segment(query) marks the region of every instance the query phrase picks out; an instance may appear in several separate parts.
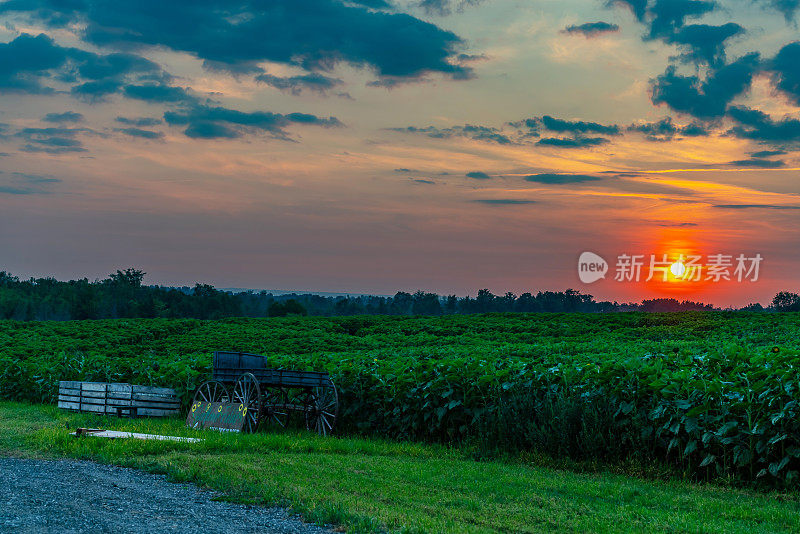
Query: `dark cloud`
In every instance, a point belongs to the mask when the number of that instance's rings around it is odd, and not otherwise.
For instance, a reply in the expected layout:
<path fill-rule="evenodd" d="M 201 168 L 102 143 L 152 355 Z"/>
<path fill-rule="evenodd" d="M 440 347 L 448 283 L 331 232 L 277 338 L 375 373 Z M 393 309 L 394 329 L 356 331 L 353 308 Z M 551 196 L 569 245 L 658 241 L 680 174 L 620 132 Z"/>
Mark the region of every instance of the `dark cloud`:
<path fill-rule="evenodd" d="M 41 194 L 50 194 L 49 186 L 61 182 L 61 180 L 53 177 L 39 175 L 20 172 L 8 172 L 0 171 L 0 194 L 26 195 Z"/>
<path fill-rule="evenodd" d="M 735 36 L 745 34 L 745 29 L 740 25 L 733 23 L 728 23 L 718 26 L 703 24 L 697 24 L 684 26 L 674 34 L 667 38 L 668 42 L 688 48 L 688 51 L 681 57 L 686 61 L 690 61 L 698 64 L 703 63 L 714 66 L 722 65 L 725 61 L 725 41 Z"/>
<path fill-rule="evenodd" d="M 72 152 L 82 152 L 86 151 L 80 140 L 75 137 L 82 133 L 91 133 L 92 131 L 86 128 L 77 128 L 50 127 L 46 128 L 24 128 L 16 132 L 15 136 L 24 139 L 27 143 L 20 149 L 26 152 L 40 152 L 56 154 Z"/>
<path fill-rule="evenodd" d="M 68 59 L 69 55 L 67 50 L 55 44 L 51 38 L 43 34 L 34 37 L 28 34 L 22 34 L 10 42 L 0 44 L 0 93 L 16 92 L 35 93 L 42 93 L 53 92 L 52 88 L 42 85 L 40 78 L 44 76 L 49 76 L 49 71 L 62 67 Z"/>
<path fill-rule="evenodd" d="M 661 222 L 656 224 L 661 227 L 697 227 L 698 225 L 697 223 L 685 222 Z"/>
<path fill-rule="evenodd" d="M 670 39 L 684 24 L 686 18 L 697 18 L 713 11 L 719 6 L 716 2 L 703 0 L 656 0 L 654 4 L 647 9 L 651 18 L 649 38 L 665 37 Z"/>
<path fill-rule="evenodd" d="M 777 88 L 792 98 L 796 104 L 800 105 L 800 42 L 796 41 L 785 46 L 777 53 L 767 68 L 774 73 L 775 83 Z"/>
<path fill-rule="evenodd" d="M 539 134 L 538 131 L 541 125 L 541 118 L 529 118 L 518 121 L 514 121 L 507 123 L 508 125 L 521 130 L 524 130 L 527 137 L 538 137 Z"/>
<path fill-rule="evenodd" d="M 77 73 L 81 78 L 89 80 L 118 79 L 123 76 L 131 74 L 152 74 L 157 73 L 162 76 L 160 67 L 151 61 L 140 56 L 126 53 L 114 53 L 103 56 L 86 53 L 85 60 L 77 69 Z"/>
<path fill-rule="evenodd" d="M 680 133 L 686 136 L 692 137 L 707 136 L 711 134 L 707 127 L 702 124 L 698 122 L 693 122 L 685 126 L 680 129 Z"/>
<path fill-rule="evenodd" d="M 136 118 L 130 118 L 119 116 L 114 119 L 119 123 L 137 127 L 150 126 L 160 125 L 163 121 L 159 118 L 144 117 Z"/>
<path fill-rule="evenodd" d="M 412 169 L 406 168 L 398 168 L 394 169 L 394 172 L 399 173 L 408 173 L 417 172 Z"/>
<path fill-rule="evenodd" d="M 141 129 L 139 128 L 132 127 L 130 128 L 118 128 L 114 130 L 129 136 L 142 138 L 147 139 L 160 139 L 164 137 L 163 132 L 159 132 Z"/>
<path fill-rule="evenodd" d="M 476 199 L 471 202 L 480 203 L 491 205 L 515 205 L 534 204 L 538 202 L 533 200 L 513 199 Z"/>
<path fill-rule="evenodd" d="M 620 130 L 619 126 L 615 125 L 603 125 L 595 122 L 573 121 L 558 119 L 548 115 L 541 117 L 541 121 L 545 128 L 551 131 L 559 132 L 578 133 L 597 133 L 611 135 L 619 134 Z"/>
<path fill-rule="evenodd" d="M 585 23 L 578 25 L 571 25 L 566 27 L 562 32 L 569 34 L 578 34 L 587 37 L 593 37 L 604 34 L 618 32 L 620 29 L 618 25 L 605 22 L 599 21 L 597 22 Z"/>
<path fill-rule="evenodd" d="M 108 80 L 93 81 L 73 86 L 71 89 L 71 94 L 77 98 L 91 102 L 100 102 L 105 101 L 108 95 L 119 92 L 122 86 L 122 81 L 114 79 L 106 79 Z"/>
<path fill-rule="evenodd" d="M 711 71 L 703 82 L 696 76 L 687 76 L 677 75 L 675 66 L 670 66 L 664 74 L 651 81 L 651 99 L 654 104 L 666 104 L 673 110 L 703 119 L 715 119 L 723 116 L 730 101 L 749 88 L 754 74 L 759 67 L 759 57 L 757 53 L 751 53 L 731 63 Z"/>
<path fill-rule="evenodd" d="M 268 74 L 263 74 L 256 77 L 256 80 L 281 90 L 282 91 L 287 91 L 294 95 L 298 95 L 306 90 L 316 92 L 320 94 L 325 94 L 337 86 L 344 83 L 341 79 L 334 78 L 315 73 L 288 77 L 281 77 Z"/>
<path fill-rule="evenodd" d="M 755 0 L 759 1 L 767 7 L 777 10 L 783 14 L 787 22 L 793 21 L 798 8 L 800 8 L 800 0 Z"/>
<path fill-rule="evenodd" d="M 648 0 L 608 0 L 606 4 L 608 6 L 618 5 L 629 9 L 638 21 L 642 22 L 644 21 L 647 9 Z"/>
<path fill-rule="evenodd" d="M 780 160 L 771 160 L 756 158 L 751 159 L 731 161 L 728 165 L 742 167 L 767 168 L 778 168 L 785 167 L 785 162 Z"/>
<path fill-rule="evenodd" d="M 555 185 L 571 184 L 602 180 L 601 177 L 590 175 L 543 173 L 531 175 L 525 177 L 525 181 L 540 183 L 542 184 Z"/>
<path fill-rule="evenodd" d="M 187 126 L 184 132 L 188 137 L 199 138 L 230 138 L 239 137 L 247 133 L 266 133 L 272 137 L 278 139 L 291 140 L 285 128 L 293 124 L 315 125 L 325 127 L 339 127 L 343 124 L 334 117 L 323 118 L 308 114 L 299 113 L 281 114 L 263 111 L 246 112 L 220 107 L 198 106 L 185 110 L 169 111 L 164 114 L 164 118 L 167 124 L 175 126 Z"/>
<path fill-rule="evenodd" d="M 646 123 L 632 124 L 627 127 L 627 131 L 643 133 L 649 141 L 667 141 L 672 139 L 678 131 L 678 127 L 675 125 L 670 117 L 666 117 L 658 121 Z"/>
<path fill-rule="evenodd" d="M 49 113 L 44 116 L 42 120 L 46 122 L 59 123 L 72 123 L 81 122 L 84 118 L 82 114 L 75 112 L 71 111 L 67 111 L 62 113 Z"/>
<path fill-rule="evenodd" d="M 800 120 L 788 118 L 776 121 L 763 112 L 742 106 L 733 106 L 728 111 L 728 116 L 739 124 L 731 129 L 731 133 L 741 138 L 750 139 L 758 141 L 777 143 L 792 143 L 800 140 Z"/>
<path fill-rule="evenodd" d="M 629 125 L 626 129 L 631 132 L 637 132 L 645 134 L 645 138 L 650 141 L 668 141 L 673 139 L 675 135 L 679 134 L 692 137 L 709 135 L 709 131 L 701 124 L 696 122 L 683 126 L 679 126 L 674 124 L 671 117 L 666 117 L 658 121 L 647 123 L 640 123 Z"/>
<path fill-rule="evenodd" d="M 427 14 L 431 14 L 443 16 L 449 15 L 454 11 L 460 11 L 469 6 L 478 5 L 483 0 L 420 0 L 418 5 L 424 9 Z"/>
<path fill-rule="evenodd" d="M 786 210 L 795 210 L 800 209 L 800 206 L 790 205 L 759 204 L 721 204 L 719 205 L 713 205 L 714 208 L 731 209 L 763 209 Z"/>
<path fill-rule="evenodd" d="M 536 142 L 537 145 L 558 147 L 563 148 L 582 148 L 601 145 L 609 142 L 607 138 L 593 137 L 551 138 L 543 138 Z"/>
<path fill-rule="evenodd" d="M 53 39 L 43 34 L 36 36 L 22 34 L 9 43 L 0 44 L 0 92 L 51 93 L 55 90 L 42 82 L 50 78 L 73 85 L 71 91 L 74 96 L 91 101 L 101 101 L 107 95 L 118 91 L 127 77 L 139 80 L 156 80 L 164 83 L 171 78 L 156 64 L 142 57 L 127 53 L 116 53 L 101 55 L 75 48 L 63 47 L 55 43 Z"/>
<path fill-rule="evenodd" d="M 788 154 L 785 150 L 763 150 L 759 151 L 750 153 L 750 156 L 754 158 L 765 158 L 775 156 Z"/>
<path fill-rule="evenodd" d="M 475 179 L 479 179 L 483 180 L 492 178 L 491 177 L 491 176 L 486 173 L 479 171 L 475 171 L 471 172 L 467 172 L 465 176 L 469 178 Z"/>
<path fill-rule="evenodd" d="M 630 8 L 634 13 L 638 21 L 646 26 L 647 30 L 643 38 L 647 40 L 659 39 L 669 44 L 675 44 L 684 51 L 680 57 L 685 62 L 715 66 L 725 65 L 725 42 L 733 37 L 745 33 L 745 28 L 732 22 L 720 25 L 698 24 L 686 24 L 687 19 L 697 19 L 717 10 L 721 6 L 714 0 L 656 0 L 652 3 L 646 0 L 632 1 L 612 1 L 606 5 L 621 5 Z"/>
<path fill-rule="evenodd" d="M 380 76 L 415 78 L 434 71 L 455 78 L 464 77 L 470 70 L 451 61 L 464 43 L 457 35 L 407 14 L 381 11 L 372 8 L 386 6 L 386 2 L 377 1 L 344 3 L 337 0 L 266 0 L 257 2 L 248 0 L 176 0 L 167 3 L 150 0 L 135 2 L 37 0 L 32 2 L 13 1 L 0 4 L 0 12 L 26 12 L 33 18 L 53 26 L 73 23 L 86 26 L 82 38 L 95 45 L 130 49 L 144 46 L 163 47 L 192 54 L 210 64 L 225 65 L 232 71 L 251 70 L 256 63 L 270 61 L 301 66 L 309 70 L 328 70 L 342 62 L 359 67 L 369 67 Z M 431 2 L 432 8 L 443 3 Z"/>
<path fill-rule="evenodd" d="M 390 128 L 387 130 L 408 133 L 423 134 L 433 138 L 442 138 L 463 137 L 475 140 L 490 142 L 504 145 L 513 143 L 512 139 L 502 133 L 499 129 L 491 127 L 467 124 L 463 126 L 458 126 L 447 128 L 439 128 L 431 126 L 425 127 L 417 127 L 411 126 L 402 128 Z"/>
<path fill-rule="evenodd" d="M 416 183 L 428 185 L 432 185 L 435 184 L 435 181 L 428 179 L 418 178 L 416 179 L 412 179 L 413 182 Z"/>

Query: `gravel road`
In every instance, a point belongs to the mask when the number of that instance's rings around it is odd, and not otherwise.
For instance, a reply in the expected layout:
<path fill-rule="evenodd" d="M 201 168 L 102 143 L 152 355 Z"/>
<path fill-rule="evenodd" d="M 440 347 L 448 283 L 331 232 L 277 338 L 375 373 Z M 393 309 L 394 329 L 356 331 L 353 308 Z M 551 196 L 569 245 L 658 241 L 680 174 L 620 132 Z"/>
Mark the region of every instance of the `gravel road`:
<path fill-rule="evenodd" d="M 83 461 L 61 460 L 52 461 L 0 458 L 0 532 L 40 533 L 45 532 L 70 533 L 99 532 L 129 533 L 170 533 L 197 532 L 230 533 L 329 534 L 333 531 L 304 523 L 280 508 L 255 507 L 212 501 L 217 494 L 191 485 L 169 483 L 164 477 L 129 469 Z"/>

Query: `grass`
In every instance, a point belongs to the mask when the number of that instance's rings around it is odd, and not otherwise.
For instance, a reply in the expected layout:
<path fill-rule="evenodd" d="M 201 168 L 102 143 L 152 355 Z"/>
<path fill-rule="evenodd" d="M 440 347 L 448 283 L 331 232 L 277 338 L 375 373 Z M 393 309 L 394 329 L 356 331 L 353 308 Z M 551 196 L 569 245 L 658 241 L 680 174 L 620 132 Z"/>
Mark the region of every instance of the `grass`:
<path fill-rule="evenodd" d="M 300 432 L 241 435 L 187 430 L 181 420 L 124 420 L 63 412 L 51 406 L 0 402 L 0 454 L 21 457 L 66 457 L 88 459 L 166 474 L 170 480 L 193 483 L 222 492 L 227 500 L 244 503 L 287 506 L 309 521 L 338 525 L 349 532 L 421 532 L 444 533 L 529 532 L 716 532 L 736 533 L 800 532 L 800 497 L 796 494 L 762 493 L 675 481 L 649 481 L 607 472 L 581 473 L 503 461 L 478 462 L 468 458 L 463 451 L 427 445 L 349 438 L 323 438 Z M 71 437 L 68 432 L 80 426 L 202 437 L 202 444 Z"/>

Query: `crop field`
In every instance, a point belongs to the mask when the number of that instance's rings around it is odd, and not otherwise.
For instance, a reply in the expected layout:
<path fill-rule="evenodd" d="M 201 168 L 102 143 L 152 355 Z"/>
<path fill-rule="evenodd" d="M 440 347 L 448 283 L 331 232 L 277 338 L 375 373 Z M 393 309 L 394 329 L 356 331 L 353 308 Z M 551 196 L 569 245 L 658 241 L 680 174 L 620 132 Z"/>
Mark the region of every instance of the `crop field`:
<path fill-rule="evenodd" d="M 797 342 L 800 331 L 800 314 L 764 314 L 736 312 L 689 312 L 672 314 L 500 314 L 430 317 L 385 317 L 237 319 L 211 321 L 146 319 L 66 322 L 0 322 L 0 399 L 52 403 L 60 380 L 122 381 L 177 388 L 187 404 L 195 387 L 210 377 L 212 350 L 248 351 L 268 355 L 271 367 L 328 370 L 340 391 L 340 432 L 457 445 L 480 457 L 534 453 L 591 462 L 654 461 L 693 479 L 764 485 L 784 489 L 798 487 L 800 464 L 800 353 Z"/>

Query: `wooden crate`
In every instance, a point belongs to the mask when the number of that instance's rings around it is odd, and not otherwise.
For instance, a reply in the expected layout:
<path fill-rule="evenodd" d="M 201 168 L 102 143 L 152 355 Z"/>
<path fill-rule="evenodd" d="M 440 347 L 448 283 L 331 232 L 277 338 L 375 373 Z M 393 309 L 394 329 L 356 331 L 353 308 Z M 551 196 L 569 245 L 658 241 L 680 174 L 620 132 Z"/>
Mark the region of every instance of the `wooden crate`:
<path fill-rule="evenodd" d="M 68 381 L 59 381 L 58 407 L 64 409 L 72 411 L 117 415 L 119 407 L 125 408 L 135 408 L 137 416 L 170 416 L 179 414 L 180 402 L 174 389 L 134 385 L 123 383 L 107 383 Z"/>

